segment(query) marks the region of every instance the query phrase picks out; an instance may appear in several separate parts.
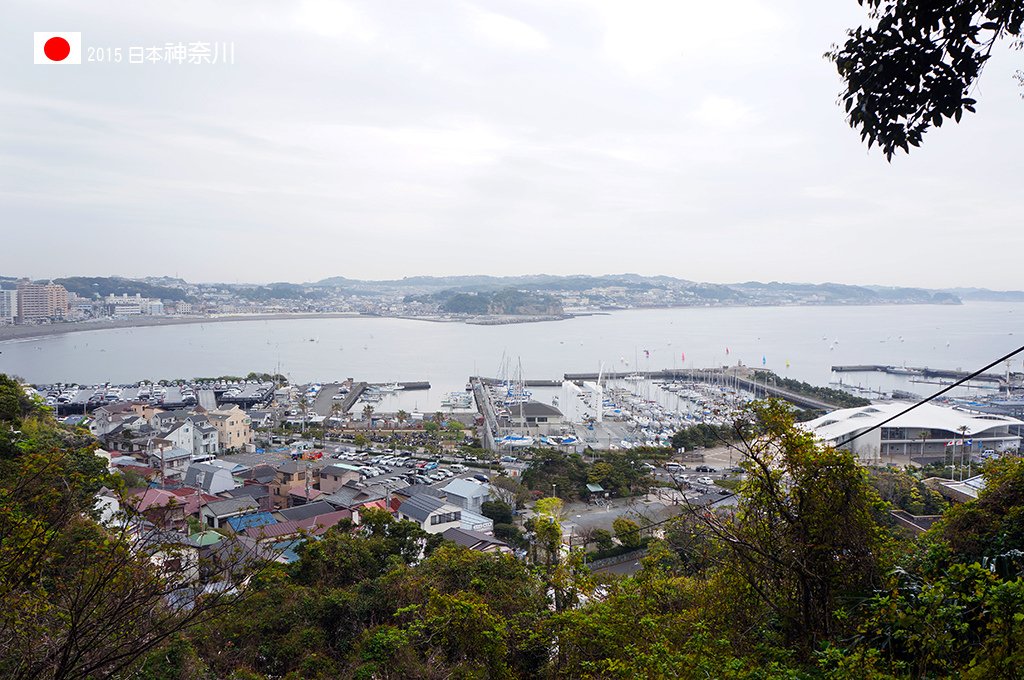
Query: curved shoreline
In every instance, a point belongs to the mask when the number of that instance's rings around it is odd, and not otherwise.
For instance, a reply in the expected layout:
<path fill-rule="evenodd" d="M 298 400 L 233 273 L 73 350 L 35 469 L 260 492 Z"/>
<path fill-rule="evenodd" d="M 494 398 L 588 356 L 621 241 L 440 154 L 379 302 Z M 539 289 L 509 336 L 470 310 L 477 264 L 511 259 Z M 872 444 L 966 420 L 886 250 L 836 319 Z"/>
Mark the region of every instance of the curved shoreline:
<path fill-rule="evenodd" d="M 558 317 L 504 316 L 491 318 L 471 317 L 465 319 L 428 316 L 387 316 L 375 314 L 335 312 L 331 313 L 285 313 L 211 316 L 207 317 L 140 317 L 128 319 L 107 319 L 96 321 L 59 323 L 34 326 L 0 326 L 0 344 L 13 341 L 27 340 L 88 331 L 165 326 L 247 321 L 294 320 L 350 318 L 381 319 L 385 318 L 438 323 L 464 323 L 472 325 L 499 325 L 561 320 L 586 314 L 569 314 Z"/>
<path fill-rule="evenodd" d="M 0 327 L 0 343 L 8 341 L 39 338 L 88 331 L 145 327 L 246 321 L 304 319 L 331 318 L 379 318 L 374 316 L 355 313 L 308 313 L 294 314 L 282 313 L 276 314 L 232 315 L 205 317 L 149 317 L 134 319 L 103 320 L 92 322 L 76 322 L 29 326 L 8 326 Z"/>

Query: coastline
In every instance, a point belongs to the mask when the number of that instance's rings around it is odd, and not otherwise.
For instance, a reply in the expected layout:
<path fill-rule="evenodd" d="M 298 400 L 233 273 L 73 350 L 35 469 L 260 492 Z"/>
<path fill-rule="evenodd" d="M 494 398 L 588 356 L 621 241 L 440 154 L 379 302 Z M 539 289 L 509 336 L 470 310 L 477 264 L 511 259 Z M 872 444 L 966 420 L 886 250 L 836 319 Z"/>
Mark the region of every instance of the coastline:
<path fill-rule="evenodd" d="M 0 326 L 0 343 L 22 340 L 27 340 L 88 331 L 148 327 L 246 321 L 352 318 L 379 319 L 387 318 L 436 323 L 465 323 L 473 325 L 498 325 L 562 320 L 592 314 L 570 314 L 546 317 L 517 316 L 452 318 L 429 316 L 408 316 L 402 315 L 390 316 L 352 312 L 329 312 L 325 313 L 283 313 L 236 315 L 224 315 L 204 317 L 140 317 L 120 319 L 106 319 L 95 321 L 59 323 L 30 326 Z"/>
<path fill-rule="evenodd" d="M 87 331 L 245 321 L 291 320 L 347 318 L 381 319 L 385 318 L 437 323 L 461 323 L 469 325 L 505 325 L 561 321 L 578 317 L 607 315 L 616 312 L 661 309 L 713 308 L 802 307 L 861 307 L 915 305 L 943 305 L 947 303 L 890 302 L 886 303 L 797 304 L 735 305 L 680 305 L 569 311 L 559 315 L 517 315 L 469 316 L 458 318 L 447 316 L 427 316 L 387 315 L 353 312 L 230 314 L 200 317 L 142 317 L 48 324 L 35 326 L 0 325 L 0 344 L 14 341 L 34 339 Z"/>
<path fill-rule="evenodd" d="M 273 314 L 230 315 L 203 317 L 141 317 L 129 319 L 106 319 L 97 321 L 61 323 L 32 326 L 0 326 L 0 342 L 47 337 L 87 331 L 160 326 L 184 325 L 244 321 L 332 318 L 375 318 L 371 315 L 355 313 L 275 313 Z"/>

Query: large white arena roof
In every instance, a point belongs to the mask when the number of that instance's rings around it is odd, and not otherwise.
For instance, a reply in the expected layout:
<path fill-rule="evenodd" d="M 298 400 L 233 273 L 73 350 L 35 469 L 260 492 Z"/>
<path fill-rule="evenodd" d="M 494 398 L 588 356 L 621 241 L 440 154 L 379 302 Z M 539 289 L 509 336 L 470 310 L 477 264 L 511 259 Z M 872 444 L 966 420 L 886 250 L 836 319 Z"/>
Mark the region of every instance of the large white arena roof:
<path fill-rule="evenodd" d="M 886 424 L 886 427 L 940 430 L 956 433 L 966 426 L 968 435 L 979 435 L 990 429 L 1016 425 L 1024 425 L 1024 421 L 1005 416 L 974 412 L 926 403 Z M 862 407 L 838 410 L 801 424 L 825 441 L 833 441 L 849 436 L 880 423 L 910 406 L 912 402 L 885 402 Z"/>

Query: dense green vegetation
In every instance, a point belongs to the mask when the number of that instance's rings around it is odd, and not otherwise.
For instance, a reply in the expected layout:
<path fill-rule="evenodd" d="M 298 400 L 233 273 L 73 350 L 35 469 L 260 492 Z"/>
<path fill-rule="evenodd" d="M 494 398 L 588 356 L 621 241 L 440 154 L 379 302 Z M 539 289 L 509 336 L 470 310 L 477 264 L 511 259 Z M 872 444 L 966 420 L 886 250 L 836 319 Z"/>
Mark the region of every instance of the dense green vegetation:
<path fill-rule="evenodd" d="M 417 296 L 407 296 L 404 301 L 409 302 L 419 301 L 438 304 L 441 311 L 446 313 L 467 314 L 541 315 L 558 314 L 562 313 L 561 304 L 556 297 L 543 293 L 523 291 L 513 288 L 505 288 L 497 291 L 474 291 L 444 290 L 433 294 Z"/>
<path fill-rule="evenodd" d="M 844 391 L 832 388 L 816 386 L 805 382 L 779 376 L 771 371 L 760 369 L 754 371 L 755 375 L 755 381 L 762 384 L 767 380 L 771 385 L 826 402 L 840 408 L 851 408 L 871 405 L 870 400 L 852 395 Z"/>
<path fill-rule="evenodd" d="M 119 296 L 125 294 L 132 296 L 139 294 L 143 297 L 177 301 L 192 299 L 181 289 L 150 284 L 145 282 L 116 277 L 69 277 L 54 280 L 54 282 L 62 285 L 69 291 L 89 299 L 104 298 L 111 294 Z"/>
<path fill-rule="evenodd" d="M 810 435 L 794 427 L 790 409 L 776 402 L 757 402 L 748 417 L 746 474 L 734 510 L 687 512 L 661 526 L 664 538 L 652 538 L 637 521 L 619 517 L 610 531 L 593 531 L 592 542 L 609 554 L 647 545 L 641 571 L 634 578 L 596 577 L 582 563 L 582 552 L 561 549 L 562 500 L 540 498 L 520 540 L 530 559 L 471 552 L 380 511 L 367 511 L 358 531 L 345 522 L 298 547 L 298 562 L 259 569 L 226 600 L 195 599 L 196 610 L 167 606 L 174 591 L 129 536 L 97 525 L 90 509 L 94 491 L 120 482 L 106 473 L 86 434 L 60 428 L 10 380 L 1 378 L 0 391 L 0 676 L 15 678 L 254 679 L 361 678 L 1015 678 L 1024 659 L 1024 461 L 1002 460 L 986 466 L 987 487 L 977 501 L 949 508 L 929 532 L 913 540 L 892 529 L 889 511 L 894 506 L 925 511 L 940 508 L 906 472 L 868 472 L 847 453 L 821 447 Z M 631 478 L 628 454 L 587 464 L 576 457 L 539 453 L 535 485 L 558 479 L 575 490 L 602 464 Z M 515 533 L 510 503 L 492 502 L 485 511 Z M 505 482 L 503 492 L 514 501 L 519 489 Z"/>
<path fill-rule="evenodd" d="M 905 470 L 887 469 L 871 470 L 871 482 L 884 500 L 892 504 L 896 508 L 903 510 L 913 515 L 932 515 L 941 514 L 948 506 L 946 500 L 937 492 L 925 485 L 921 478 Z"/>
<path fill-rule="evenodd" d="M 672 447 L 677 450 L 683 449 L 690 451 L 700 448 L 709 448 L 726 445 L 736 440 L 738 434 L 734 425 L 713 425 L 701 423 L 677 431 L 671 438 Z"/>
<path fill-rule="evenodd" d="M 267 302 L 273 300 L 289 300 L 318 299 L 322 296 L 316 291 L 307 291 L 305 287 L 299 284 L 285 283 L 273 283 L 261 286 L 232 286 L 231 290 L 240 297 L 253 302 Z"/>
<path fill-rule="evenodd" d="M 588 497 L 587 484 L 597 484 L 613 495 L 626 496 L 645 491 L 652 481 L 642 463 L 646 456 L 641 452 L 630 451 L 621 453 L 603 452 L 600 457 L 589 463 L 577 454 L 567 454 L 551 449 L 535 449 L 528 467 L 523 473 L 521 480 L 523 486 L 537 495 L 555 495 L 569 501 L 580 500 Z"/>

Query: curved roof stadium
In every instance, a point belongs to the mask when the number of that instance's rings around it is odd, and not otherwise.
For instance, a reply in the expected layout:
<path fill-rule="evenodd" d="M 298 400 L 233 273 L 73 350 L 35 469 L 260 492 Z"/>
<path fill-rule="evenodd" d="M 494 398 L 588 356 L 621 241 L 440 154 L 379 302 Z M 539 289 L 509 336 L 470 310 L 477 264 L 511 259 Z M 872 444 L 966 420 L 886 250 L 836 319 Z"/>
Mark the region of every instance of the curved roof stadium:
<path fill-rule="evenodd" d="M 881 455 L 902 453 L 941 454 L 946 443 L 963 437 L 963 428 L 975 447 L 990 447 L 1001 451 L 1017 448 L 1020 442 L 1018 427 L 1024 427 L 1024 421 L 1007 416 L 975 412 L 931 404 L 924 404 L 909 412 L 899 416 L 877 429 L 855 440 L 847 446 L 863 460 L 877 460 Z M 825 442 L 834 446 L 879 424 L 908 407 L 911 402 L 887 402 L 856 408 L 838 410 L 801 424 Z M 921 439 L 922 432 L 927 432 L 925 439 Z"/>

